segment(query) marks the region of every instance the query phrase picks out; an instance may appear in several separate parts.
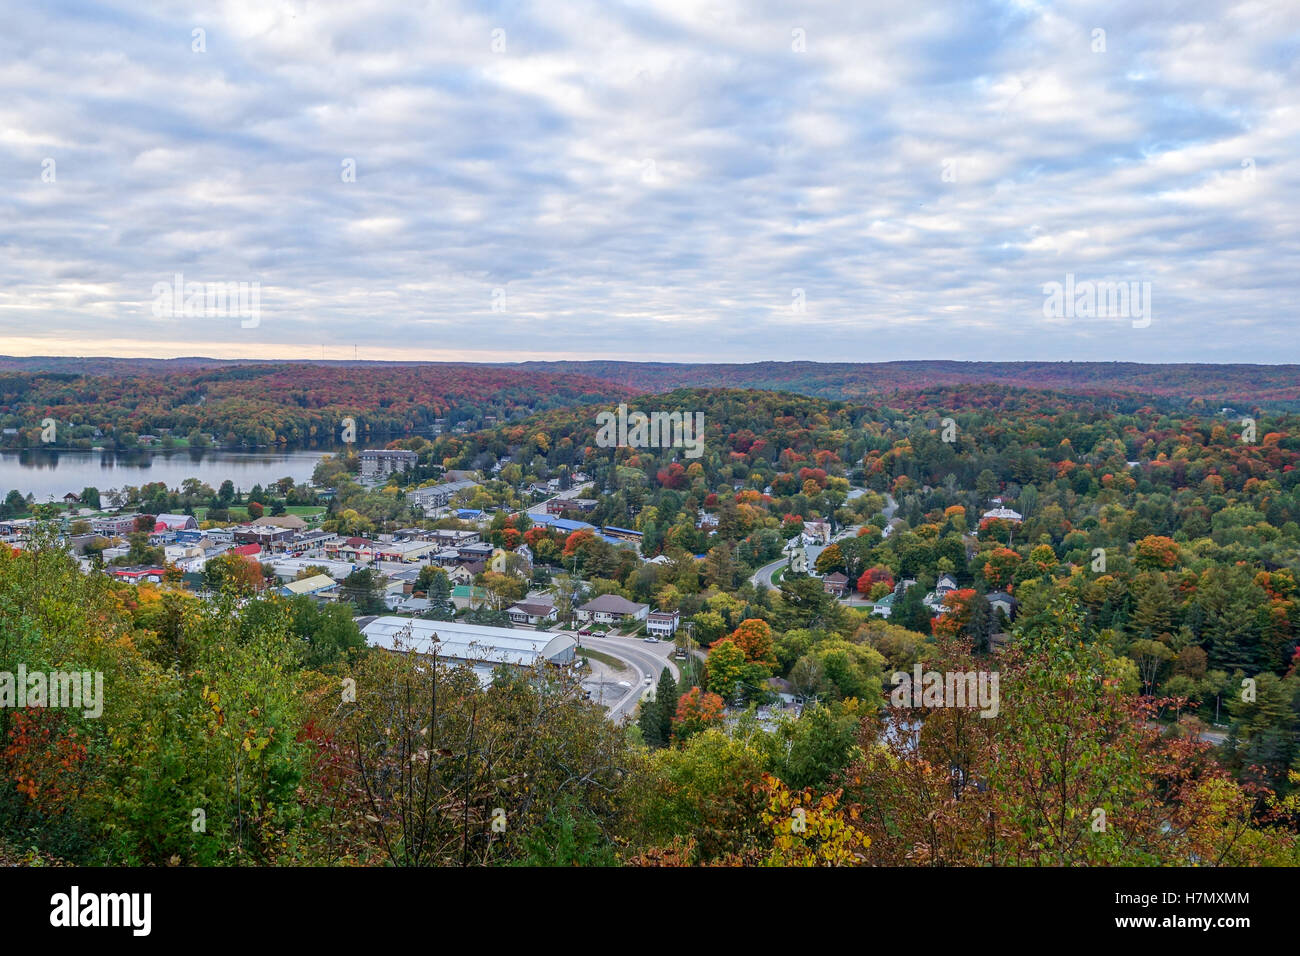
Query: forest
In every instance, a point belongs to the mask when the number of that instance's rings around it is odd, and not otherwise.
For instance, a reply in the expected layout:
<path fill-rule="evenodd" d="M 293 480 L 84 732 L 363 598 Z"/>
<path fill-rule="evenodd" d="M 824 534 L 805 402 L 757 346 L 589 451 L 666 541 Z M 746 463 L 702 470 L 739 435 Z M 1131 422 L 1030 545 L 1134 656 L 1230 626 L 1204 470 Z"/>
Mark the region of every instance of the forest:
<path fill-rule="evenodd" d="M 556 594 L 617 594 L 682 614 L 681 644 L 692 662 L 677 681 L 667 672 L 631 722 L 611 723 L 565 668 L 500 672 L 486 688 L 464 669 L 368 650 L 346 605 L 270 596 L 245 576 L 229 575 L 205 598 L 168 583 L 134 585 L 82 573 L 52 528 L 21 549 L 0 549 L 0 669 L 74 668 L 104 673 L 106 708 L 98 720 L 67 711 L 0 708 L 0 858 L 8 862 L 127 863 L 149 865 L 1295 865 L 1300 862 L 1300 421 L 1287 402 L 1241 401 L 1232 409 L 1195 397 L 938 383 L 858 400 L 724 386 L 596 395 L 595 378 L 519 398 L 520 416 L 463 434 L 393 436 L 386 444 L 418 452 L 419 465 L 378 490 L 352 482 L 345 458 L 327 460 L 326 530 L 371 534 L 432 522 L 405 507 L 400 492 L 458 469 L 482 474 L 462 503 L 489 511 L 488 539 L 507 550 L 527 543 L 536 561 L 528 586 L 554 585 Z M 600 447 L 595 414 L 621 399 L 636 409 L 704 414 L 704 455 L 687 460 L 674 448 Z M 889 702 L 893 673 L 924 670 L 999 674 L 1002 704 L 994 720 L 969 707 L 899 708 Z M 584 483 L 595 504 L 582 521 L 641 531 L 640 553 L 587 530 L 562 532 L 535 525 L 521 509 L 534 482 Z M 751 577 L 782 558 L 813 521 L 837 534 L 806 574 L 789 569 L 768 588 Z M 488 571 L 478 582 L 508 598 L 525 585 Z M 839 572 L 851 583 L 846 601 L 827 593 L 820 577 Z M 769 709 L 782 691 L 804 702 L 799 716 Z M 921 601 L 945 577 L 954 583 L 937 608 Z M 280 377 L 243 369 L 270 396 Z M 888 618 L 872 609 L 893 598 Z"/>

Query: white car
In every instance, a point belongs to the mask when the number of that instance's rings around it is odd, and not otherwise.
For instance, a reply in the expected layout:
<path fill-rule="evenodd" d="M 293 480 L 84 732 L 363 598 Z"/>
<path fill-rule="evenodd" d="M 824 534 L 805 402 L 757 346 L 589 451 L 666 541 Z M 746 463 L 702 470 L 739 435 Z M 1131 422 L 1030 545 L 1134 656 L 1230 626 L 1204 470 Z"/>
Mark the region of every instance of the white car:
<path fill-rule="evenodd" d="M 642 642 L 655 644 L 659 643 L 659 639 L 652 635 L 644 637 Z"/>
<path fill-rule="evenodd" d="M 654 678 L 648 674 L 644 679 L 644 685 L 650 685 L 654 683 Z"/>

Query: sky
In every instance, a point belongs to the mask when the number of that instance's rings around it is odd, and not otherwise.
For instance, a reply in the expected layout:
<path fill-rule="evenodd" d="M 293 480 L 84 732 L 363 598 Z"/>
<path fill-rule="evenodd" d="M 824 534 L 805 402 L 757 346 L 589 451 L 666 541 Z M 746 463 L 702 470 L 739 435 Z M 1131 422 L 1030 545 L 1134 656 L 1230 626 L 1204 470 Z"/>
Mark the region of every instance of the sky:
<path fill-rule="evenodd" d="M 0 1 L 0 354 L 501 361 L 600 358 L 644 361 L 885 360 L 906 359 L 1299 362 L 1296 305 L 1300 258 L 1300 3 L 769 2 L 351 2 L 105 3 Z M 243 283 L 244 300 L 206 298 L 207 284 Z M 1090 283 L 1112 283 L 1093 309 Z"/>

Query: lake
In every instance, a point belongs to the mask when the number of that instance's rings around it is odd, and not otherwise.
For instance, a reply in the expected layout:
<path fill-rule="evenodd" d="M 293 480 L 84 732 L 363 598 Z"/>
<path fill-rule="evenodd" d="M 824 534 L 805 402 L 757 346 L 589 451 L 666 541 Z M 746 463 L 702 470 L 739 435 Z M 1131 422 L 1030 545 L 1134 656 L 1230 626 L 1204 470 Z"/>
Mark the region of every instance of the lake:
<path fill-rule="evenodd" d="M 0 452 L 0 499 L 15 487 L 24 495 L 32 493 L 38 503 L 60 498 L 68 492 L 79 493 L 87 486 L 105 490 L 162 481 L 170 488 L 178 488 L 185 478 L 197 478 L 216 489 L 229 478 L 239 490 L 247 491 L 257 484 L 265 485 L 288 476 L 301 483 L 309 481 L 317 462 L 331 449 L 229 451 L 225 449 L 115 452 L 111 451 L 57 451 L 30 449 Z"/>

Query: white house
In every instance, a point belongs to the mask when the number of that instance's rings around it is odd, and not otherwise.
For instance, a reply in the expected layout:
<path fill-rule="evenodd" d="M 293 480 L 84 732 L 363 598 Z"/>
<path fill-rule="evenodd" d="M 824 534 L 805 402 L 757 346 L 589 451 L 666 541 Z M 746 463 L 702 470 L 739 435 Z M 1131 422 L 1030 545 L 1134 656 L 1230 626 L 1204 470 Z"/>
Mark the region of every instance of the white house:
<path fill-rule="evenodd" d="M 633 602 L 615 594 L 606 594 L 598 597 L 579 607 L 575 612 L 579 620 L 595 623 L 615 623 L 630 619 L 636 621 L 646 621 L 650 611 L 649 605 Z"/>
<path fill-rule="evenodd" d="M 680 623 L 680 611 L 673 610 L 668 612 L 660 611 L 651 612 L 648 616 L 646 630 L 651 635 L 663 639 L 670 639 L 675 635 Z"/>

